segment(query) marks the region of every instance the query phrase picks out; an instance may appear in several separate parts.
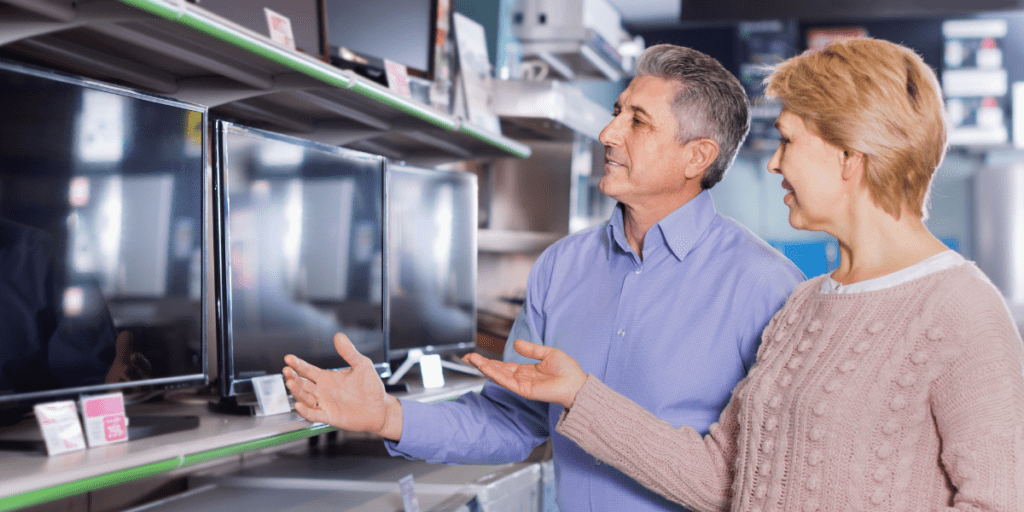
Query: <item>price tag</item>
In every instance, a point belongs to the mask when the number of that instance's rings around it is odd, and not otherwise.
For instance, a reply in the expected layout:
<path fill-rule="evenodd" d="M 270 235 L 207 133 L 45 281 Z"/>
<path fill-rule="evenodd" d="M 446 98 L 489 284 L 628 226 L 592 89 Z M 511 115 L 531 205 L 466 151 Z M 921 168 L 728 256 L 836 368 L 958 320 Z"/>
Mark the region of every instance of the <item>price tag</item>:
<path fill-rule="evenodd" d="M 43 435 L 48 455 L 52 456 L 59 454 L 85 449 L 86 445 L 76 406 L 72 400 L 36 404 L 33 409 Z"/>
<path fill-rule="evenodd" d="M 292 50 L 296 50 L 292 29 L 290 23 L 290 19 L 272 10 L 265 7 L 264 9 L 268 24 L 270 38 L 276 43 Z"/>
<path fill-rule="evenodd" d="M 282 373 L 257 377 L 253 377 L 252 382 L 256 393 L 258 404 L 258 410 L 255 415 L 262 416 L 275 415 L 289 412 L 292 410 L 288 398 Z"/>
<path fill-rule="evenodd" d="M 420 360 L 420 369 L 424 388 L 436 388 L 444 386 L 444 378 L 440 356 L 436 354 L 422 356 Z"/>
<path fill-rule="evenodd" d="M 420 510 L 418 500 L 415 492 L 413 476 L 411 474 L 399 480 L 399 483 L 405 512 L 419 512 Z"/>
<path fill-rule="evenodd" d="M 81 403 L 84 419 L 86 436 L 89 447 L 93 447 L 128 441 L 127 422 L 124 406 L 123 396 L 121 392 L 112 393 L 82 398 Z"/>
<path fill-rule="evenodd" d="M 409 83 L 407 66 L 385 59 L 385 68 L 388 86 L 392 91 L 401 96 L 407 98 L 411 98 L 411 89 Z"/>

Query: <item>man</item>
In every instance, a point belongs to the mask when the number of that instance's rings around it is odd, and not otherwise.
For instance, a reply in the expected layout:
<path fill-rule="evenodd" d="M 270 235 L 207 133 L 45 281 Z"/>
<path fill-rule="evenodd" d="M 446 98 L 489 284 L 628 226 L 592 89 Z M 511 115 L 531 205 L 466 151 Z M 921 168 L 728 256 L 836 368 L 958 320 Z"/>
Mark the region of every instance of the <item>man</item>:
<path fill-rule="evenodd" d="M 620 202 L 611 219 L 600 227 L 564 238 L 547 249 L 537 261 L 528 280 L 526 301 L 508 337 L 558 347 L 579 361 L 581 368 L 675 426 L 686 424 L 705 434 L 730 399 L 731 391 L 753 364 L 762 330 L 803 276 L 789 261 L 739 224 L 716 213 L 708 190 L 721 179 L 749 130 L 749 104 L 740 83 L 714 59 L 688 48 L 660 44 L 646 50 L 637 63 L 637 75 L 615 104 L 614 117 L 599 137 L 606 150 L 600 189 Z M 560 511 L 665 511 L 679 508 L 587 454 L 553 430 L 562 408 L 524 400 L 489 382 L 480 394 L 469 394 L 453 402 L 428 405 L 387 396 L 368 359 L 358 354 L 340 333 L 334 343 L 353 369 L 336 372 L 322 371 L 288 355 L 285 376 L 300 415 L 348 430 L 376 432 L 386 439 L 390 453 L 434 462 L 494 464 L 521 460 L 550 436 L 553 443 Z M 504 359 L 527 363 L 508 342 Z"/>

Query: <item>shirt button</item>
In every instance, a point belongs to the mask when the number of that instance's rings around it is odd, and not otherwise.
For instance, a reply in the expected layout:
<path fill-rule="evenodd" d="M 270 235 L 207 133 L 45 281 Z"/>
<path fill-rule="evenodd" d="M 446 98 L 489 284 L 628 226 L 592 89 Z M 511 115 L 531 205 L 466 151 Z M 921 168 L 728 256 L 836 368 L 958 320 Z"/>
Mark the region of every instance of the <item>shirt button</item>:
<path fill-rule="evenodd" d="M 626 336 L 625 335 L 625 330 L 623 329 L 621 329 L 617 331 L 617 335 L 620 337 Z"/>
<path fill-rule="evenodd" d="M 643 268 L 637 268 L 634 270 L 635 274 L 641 274 L 643 270 L 641 269 Z"/>

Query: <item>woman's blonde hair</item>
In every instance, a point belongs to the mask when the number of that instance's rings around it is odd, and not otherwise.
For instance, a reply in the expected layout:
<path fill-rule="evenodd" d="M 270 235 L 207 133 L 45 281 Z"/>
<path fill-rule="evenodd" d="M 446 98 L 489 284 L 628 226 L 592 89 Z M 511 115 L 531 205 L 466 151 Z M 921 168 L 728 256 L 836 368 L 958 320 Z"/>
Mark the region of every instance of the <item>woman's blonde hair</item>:
<path fill-rule="evenodd" d="M 810 129 L 824 140 L 846 151 L 856 151 L 865 155 L 865 182 L 876 204 L 887 212 L 899 218 L 903 206 L 919 217 L 925 218 L 931 178 L 946 153 L 948 126 L 940 87 L 934 72 L 916 52 L 902 45 L 870 38 L 839 39 L 818 50 L 810 50 L 777 65 L 765 81 L 766 96 L 781 99 L 785 109 L 801 117 Z"/>

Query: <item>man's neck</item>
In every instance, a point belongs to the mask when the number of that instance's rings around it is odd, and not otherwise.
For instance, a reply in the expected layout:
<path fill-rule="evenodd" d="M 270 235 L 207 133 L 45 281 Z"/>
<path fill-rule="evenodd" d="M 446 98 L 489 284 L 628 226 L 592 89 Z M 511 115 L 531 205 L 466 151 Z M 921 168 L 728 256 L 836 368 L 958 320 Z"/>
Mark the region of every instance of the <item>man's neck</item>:
<path fill-rule="evenodd" d="M 628 243 L 641 260 L 643 259 L 643 248 L 646 235 L 651 228 L 661 220 L 700 194 L 698 193 L 691 196 L 682 201 L 668 202 L 628 204 L 623 203 L 623 216 L 624 234 Z"/>

